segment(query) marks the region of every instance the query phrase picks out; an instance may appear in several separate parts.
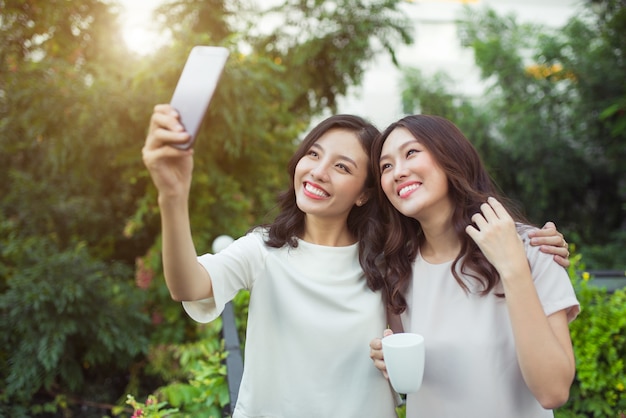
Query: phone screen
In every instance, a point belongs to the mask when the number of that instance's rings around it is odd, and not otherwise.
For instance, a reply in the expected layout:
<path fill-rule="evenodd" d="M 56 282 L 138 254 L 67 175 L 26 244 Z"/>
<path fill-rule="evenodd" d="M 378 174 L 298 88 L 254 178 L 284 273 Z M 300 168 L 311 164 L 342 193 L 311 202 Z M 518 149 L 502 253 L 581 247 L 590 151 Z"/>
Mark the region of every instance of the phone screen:
<path fill-rule="evenodd" d="M 172 145 L 180 149 L 189 149 L 195 141 L 196 136 L 214 92 L 229 54 L 228 50 L 222 47 L 202 46 L 194 46 L 191 51 L 184 66 L 170 103 L 180 115 L 180 120 L 186 131 L 190 134 L 191 138 L 187 143 Z"/>

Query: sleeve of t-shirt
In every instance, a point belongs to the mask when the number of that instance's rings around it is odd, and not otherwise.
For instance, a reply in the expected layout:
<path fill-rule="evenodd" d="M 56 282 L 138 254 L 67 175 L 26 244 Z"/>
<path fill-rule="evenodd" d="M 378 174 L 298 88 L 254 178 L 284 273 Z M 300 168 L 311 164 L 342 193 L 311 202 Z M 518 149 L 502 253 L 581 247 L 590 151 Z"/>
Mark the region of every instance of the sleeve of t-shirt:
<path fill-rule="evenodd" d="M 538 246 L 531 246 L 526 235 L 523 238 L 525 244 L 527 256 L 529 261 L 534 282 L 538 295 L 547 316 L 564 309 L 566 310 L 568 321 L 570 322 L 575 319 L 581 309 L 566 269 L 554 262 L 552 255 L 541 252 Z"/>
<path fill-rule="evenodd" d="M 206 323 L 216 319 L 222 312 L 226 303 L 233 299 L 238 292 L 243 289 L 252 289 L 257 274 L 263 268 L 266 249 L 261 232 L 251 232 L 235 241 L 217 254 L 205 254 L 198 257 L 198 261 L 207 271 L 211 277 L 213 293 L 213 297 L 195 301 L 183 301 L 182 305 L 187 314 L 197 322 Z"/>

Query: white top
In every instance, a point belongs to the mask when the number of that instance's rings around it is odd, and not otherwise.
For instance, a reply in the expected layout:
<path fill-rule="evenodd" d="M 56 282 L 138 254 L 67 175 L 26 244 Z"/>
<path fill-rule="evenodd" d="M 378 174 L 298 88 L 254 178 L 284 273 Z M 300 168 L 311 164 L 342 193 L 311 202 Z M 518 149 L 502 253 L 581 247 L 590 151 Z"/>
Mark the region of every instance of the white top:
<path fill-rule="evenodd" d="M 467 295 L 454 278 L 451 272 L 452 261 L 436 265 L 430 264 L 418 255 L 413 270 L 413 279 L 408 298 L 409 309 L 401 316 L 405 331 L 422 334 L 425 338 L 425 365 L 423 383 L 419 391 L 407 396 L 407 418 L 453 417 L 484 418 L 520 418 L 553 417 L 552 410 L 544 410 L 525 384 L 518 364 L 511 325 L 505 299 L 494 295 L 480 296 L 476 284 L 467 280 L 472 293 Z M 553 261 L 551 256 L 541 253 L 538 248 L 529 246 L 527 237 L 523 237 L 536 289 L 546 315 L 552 314 L 564 309 L 568 309 L 568 320 L 573 320 L 579 311 L 579 304 L 565 269 Z M 495 293 L 504 293 L 501 283 Z"/>
<path fill-rule="evenodd" d="M 369 341 L 381 334 L 385 326 L 385 312 L 380 293 L 369 290 L 358 260 L 358 246 L 332 247 L 316 245 L 299 240 L 297 248 L 284 247 L 279 249 L 267 247 L 260 232 L 255 231 L 239 239 L 218 254 L 200 256 L 199 261 L 211 275 L 213 282 L 214 298 L 196 302 L 183 302 L 184 309 L 195 321 L 208 322 L 219 316 L 225 305 L 241 289 L 251 290 L 247 329 L 244 372 L 234 417 L 325 418 L 329 417 L 380 418 L 395 417 L 395 396 L 388 383 L 369 358 Z"/>

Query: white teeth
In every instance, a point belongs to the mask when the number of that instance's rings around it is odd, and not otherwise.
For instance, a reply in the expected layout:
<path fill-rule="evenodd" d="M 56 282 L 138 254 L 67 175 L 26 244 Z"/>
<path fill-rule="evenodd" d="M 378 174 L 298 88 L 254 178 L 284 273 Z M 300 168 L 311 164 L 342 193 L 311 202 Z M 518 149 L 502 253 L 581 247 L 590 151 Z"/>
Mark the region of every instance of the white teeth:
<path fill-rule="evenodd" d="M 305 183 L 305 188 L 307 191 L 320 197 L 327 197 L 328 195 L 327 193 L 322 190 L 315 187 L 308 183 Z"/>
<path fill-rule="evenodd" d="M 419 185 L 414 183 L 408 186 L 402 188 L 398 193 L 399 196 L 402 196 L 418 188 L 419 186 Z"/>

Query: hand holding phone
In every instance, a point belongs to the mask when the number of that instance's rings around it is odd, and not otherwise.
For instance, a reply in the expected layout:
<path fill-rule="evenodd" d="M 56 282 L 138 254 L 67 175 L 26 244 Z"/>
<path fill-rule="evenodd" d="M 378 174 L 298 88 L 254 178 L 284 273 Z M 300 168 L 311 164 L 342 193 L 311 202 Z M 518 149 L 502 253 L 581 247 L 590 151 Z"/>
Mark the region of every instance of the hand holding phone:
<path fill-rule="evenodd" d="M 171 144 L 175 147 L 184 150 L 193 146 L 197 134 L 216 87 L 229 54 L 227 48 L 208 46 L 194 46 L 191 51 L 184 66 L 171 100 L 170 104 L 179 114 L 181 123 L 190 136 L 190 140 L 183 144 Z"/>

